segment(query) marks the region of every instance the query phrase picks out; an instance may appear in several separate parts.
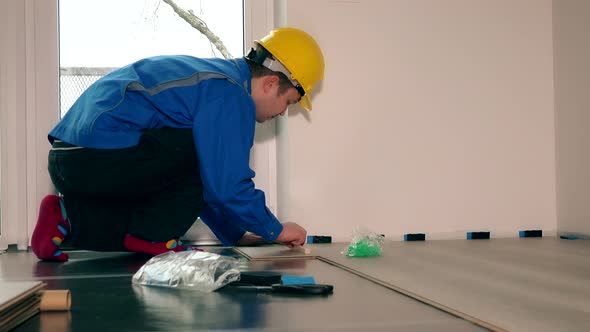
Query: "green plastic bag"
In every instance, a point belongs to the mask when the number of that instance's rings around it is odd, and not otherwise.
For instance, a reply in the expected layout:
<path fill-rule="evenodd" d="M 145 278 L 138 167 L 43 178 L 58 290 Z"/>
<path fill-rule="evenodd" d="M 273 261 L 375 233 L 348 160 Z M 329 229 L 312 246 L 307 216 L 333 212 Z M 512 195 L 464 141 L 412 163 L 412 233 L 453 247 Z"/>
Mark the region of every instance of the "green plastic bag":
<path fill-rule="evenodd" d="M 379 234 L 374 233 L 366 230 L 355 230 L 350 245 L 342 252 L 345 256 L 352 257 L 367 257 L 382 256 L 382 249 L 384 242 L 384 236 Z"/>

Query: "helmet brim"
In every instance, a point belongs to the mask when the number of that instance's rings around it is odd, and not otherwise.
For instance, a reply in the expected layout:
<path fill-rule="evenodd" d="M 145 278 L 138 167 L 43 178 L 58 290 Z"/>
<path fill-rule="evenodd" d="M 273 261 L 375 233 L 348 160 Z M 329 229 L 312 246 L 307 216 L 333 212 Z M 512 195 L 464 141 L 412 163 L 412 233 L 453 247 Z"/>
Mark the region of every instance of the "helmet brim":
<path fill-rule="evenodd" d="M 312 109 L 311 101 L 308 95 L 304 95 L 299 102 L 299 105 L 307 111 L 311 111 Z"/>

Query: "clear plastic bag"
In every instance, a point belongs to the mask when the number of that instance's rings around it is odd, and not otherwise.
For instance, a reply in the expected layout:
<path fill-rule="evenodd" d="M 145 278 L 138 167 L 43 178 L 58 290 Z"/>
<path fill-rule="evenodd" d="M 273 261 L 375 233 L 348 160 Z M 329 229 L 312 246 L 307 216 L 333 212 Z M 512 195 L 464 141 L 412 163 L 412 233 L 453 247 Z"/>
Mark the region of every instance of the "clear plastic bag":
<path fill-rule="evenodd" d="M 240 278 L 240 263 L 237 259 L 212 253 L 191 250 L 191 251 L 174 252 L 172 251 L 153 257 L 140 268 L 135 274 L 132 279 L 133 284 L 197 290 L 205 292 L 212 292 Z"/>
<path fill-rule="evenodd" d="M 356 229 L 353 233 L 352 239 L 350 245 L 341 252 L 343 255 L 350 257 L 363 257 L 382 256 L 382 249 L 384 242 L 384 236 L 370 231 L 365 229 Z"/>

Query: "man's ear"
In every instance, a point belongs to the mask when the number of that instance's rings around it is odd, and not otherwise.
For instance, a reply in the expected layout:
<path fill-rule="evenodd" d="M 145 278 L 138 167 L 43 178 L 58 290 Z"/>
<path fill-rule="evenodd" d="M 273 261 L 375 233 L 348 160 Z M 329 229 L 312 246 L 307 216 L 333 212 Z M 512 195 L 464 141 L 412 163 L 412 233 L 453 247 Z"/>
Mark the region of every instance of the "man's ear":
<path fill-rule="evenodd" d="M 279 77 L 276 75 L 268 75 L 264 77 L 263 86 L 265 94 L 266 93 L 268 93 L 274 86 L 278 86 L 279 82 Z"/>

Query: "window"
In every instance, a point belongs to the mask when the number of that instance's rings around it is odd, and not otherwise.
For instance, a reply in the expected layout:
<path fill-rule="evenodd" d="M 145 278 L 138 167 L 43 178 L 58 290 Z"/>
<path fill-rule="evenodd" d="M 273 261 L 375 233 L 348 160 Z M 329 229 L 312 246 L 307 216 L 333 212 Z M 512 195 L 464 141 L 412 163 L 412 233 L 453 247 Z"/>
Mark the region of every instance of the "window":
<path fill-rule="evenodd" d="M 201 57 L 224 57 L 220 50 L 212 44 L 208 38 L 176 13 L 172 6 L 177 6 L 180 10 L 198 17 L 212 33 L 217 36 L 229 54 L 234 57 L 243 57 L 244 42 L 243 0 L 176 0 L 172 1 L 156 0 L 59 0 L 60 76 L 60 112 L 63 116 L 83 91 L 95 81 L 112 70 L 145 57 L 166 54 L 183 54 Z"/>

